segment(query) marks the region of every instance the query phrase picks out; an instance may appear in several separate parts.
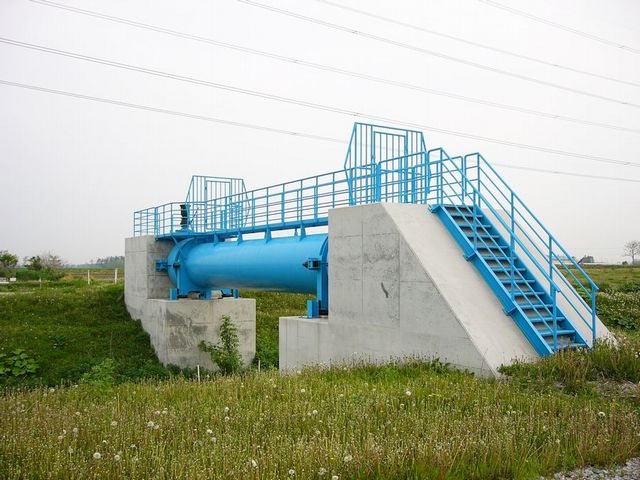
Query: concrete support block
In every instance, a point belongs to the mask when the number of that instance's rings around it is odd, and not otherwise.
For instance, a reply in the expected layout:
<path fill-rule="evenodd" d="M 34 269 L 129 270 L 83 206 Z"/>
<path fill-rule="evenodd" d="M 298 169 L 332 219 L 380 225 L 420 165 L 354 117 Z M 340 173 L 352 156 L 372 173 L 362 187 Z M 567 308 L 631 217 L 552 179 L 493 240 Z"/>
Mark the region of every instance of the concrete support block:
<path fill-rule="evenodd" d="M 226 298 L 211 300 L 198 300 L 182 299 L 175 301 L 168 300 L 169 289 L 173 286 L 165 273 L 155 271 L 155 260 L 166 258 L 173 244 L 169 242 L 157 241 L 152 235 L 125 239 L 125 303 L 132 318 L 140 320 L 161 363 L 165 365 L 173 364 L 183 368 L 194 368 L 198 365 L 205 370 L 215 370 L 209 353 L 200 351 L 199 345 L 202 340 L 216 345 L 219 341 L 219 330 L 223 316 L 229 316 L 238 330 L 240 349 L 244 364 L 248 366 L 255 356 L 256 320 L 255 300 Z"/>
<path fill-rule="evenodd" d="M 527 359 L 537 358 L 537 354 L 512 319 L 505 315 L 498 300 L 472 264 L 464 259 L 460 249 L 438 218 L 423 205 L 393 204 L 374 204 L 331 210 L 329 214 L 329 282 L 330 309 L 328 319 L 315 320 L 287 317 L 280 319 L 280 365 L 282 370 L 297 369 L 308 365 L 359 360 L 381 362 L 408 357 L 435 358 L 483 376 L 496 376 L 498 367 L 516 358 Z"/>
<path fill-rule="evenodd" d="M 327 319 L 309 319 L 301 317 L 281 317 L 279 321 L 279 342 L 280 348 L 279 367 L 281 371 L 295 370 L 304 365 L 320 365 L 329 358 L 330 346 L 328 323 Z"/>

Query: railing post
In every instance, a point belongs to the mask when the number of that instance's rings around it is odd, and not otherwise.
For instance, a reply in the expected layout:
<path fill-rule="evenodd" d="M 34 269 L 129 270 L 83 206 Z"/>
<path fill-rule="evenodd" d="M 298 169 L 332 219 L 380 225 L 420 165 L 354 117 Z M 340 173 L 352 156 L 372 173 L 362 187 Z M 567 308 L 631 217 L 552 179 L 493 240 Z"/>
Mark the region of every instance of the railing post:
<path fill-rule="evenodd" d="M 319 200 L 318 199 L 318 179 L 316 176 L 316 184 L 314 190 L 314 220 L 318 220 L 318 208 L 319 208 L 318 204 Z"/>
<path fill-rule="evenodd" d="M 558 349 L 557 340 L 557 301 L 556 297 L 557 297 L 555 285 L 551 289 L 551 297 L 553 304 L 553 349 L 556 353 Z"/>
<path fill-rule="evenodd" d="M 553 241 L 551 235 L 549 235 L 548 245 L 549 253 L 548 264 L 549 268 L 550 288 L 550 293 L 553 286 Z"/>
<path fill-rule="evenodd" d="M 596 339 L 596 296 L 597 291 L 594 285 L 592 283 L 591 298 L 592 321 L 592 349 L 595 345 Z"/>
<path fill-rule="evenodd" d="M 204 211 L 203 216 L 204 214 L 204 230 L 205 232 L 208 231 L 208 208 L 208 201 L 205 201 L 204 206 Z"/>
<path fill-rule="evenodd" d="M 479 196 L 478 203 L 478 208 L 481 208 L 482 199 L 480 195 L 481 189 L 481 170 L 482 172 L 480 165 L 481 160 L 479 156 L 476 156 L 477 162 L 477 191 Z"/>
<path fill-rule="evenodd" d="M 466 156 L 462 156 L 464 157 L 461 157 L 461 202 L 464 206 L 466 199 L 466 195 L 467 187 L 466 183 L 467 179 L 466 170 L 467 167 Z"/>
<path fill-rule="evenodd" d="M 153 220 L 154 226 L 153 230 L 155 236 L 158 236 L 159 229 L 158 216 L 158 209 L 156 206 L 154 209 L 154 222 Z M 148 234 L 148 229 L 147 232 Z"/>
<path fill-rule="evenodd" d="M 335 176 L 335 171 L 332 175 L 332 208 L 335 208 L 335 189 L 336 185 Z M 350 191 L 348 176 L 347 178 L 347 182 L 349 190 L 349 196 L 350 194 L 351 196 Z M 345 177 L 346 175 L 347 177 L 346 173 L 345 171 Z"/>
<path fill-rule="evenodd" d="M 515 212 L 514 205 L 514 194 L 512 190 L 510 197 L 510 215 L 511 219 L 510 230 L 511 228 L 510 237 L 510 250 L 511 290 L 511 298 L 515 303 L 515 237 L 515 220 L 514 216 Z"/>
<path fill-rule="evenodd" d="M 413 204 L 417 203 L 416 200 L 416 175 L 415 170 L 416 172 L 416 166 L 411 167 L 411 203 Z"/>
<path fill-rule="evenodd" d="M 256 213 L 255 199 L 255 195 L 252 191 L 252 205 L 251 209 L 252 213 L 252 226 L 255 227 L 255 223 L 256 221 L 255 217 Z"/>
<path fill-rule="evenodd" d="M 381 186 L 382 188 L 381 171 L 382 169 L 380 163 L 378 163 L 374 165 L 374 172 L 375 178 L 374 176 L 375 186 L 375 193 L 374 202 L 380 202 L 381 200 Z"/>
<path fill-rule="evenodd" d="M 218 224 L 218 212 L 217 199 L 213 199 L 213 212 L 212 216 L 213 228 L 215 230 L 220 229 L 221 225 Z"/>
<path fill-rule="evenodd" d="M 440 155 L 440 160 L 438 164 L 438 182 L 437 203 L 442 206 L 443 200 L 443 179 L 442 175 L 443 167 L 443 163 L 442 152 Z"/>
<path fill-rule="evenodd" d="M 270 203 L 269 194 L 269 187 L 266 188 L 265 197 L 265 225 L 269 226 L 269 201 Z"/>
<path fill-rule="evenodd" d="M 477 215 L 478 207 L 476 207 L 477 198 L 477 194 L 474 190 L 473 195 L 473 237 L 474 243 L 473 241 L 474 250 L 477 254 L 478 248 L 478 230 Z"/>

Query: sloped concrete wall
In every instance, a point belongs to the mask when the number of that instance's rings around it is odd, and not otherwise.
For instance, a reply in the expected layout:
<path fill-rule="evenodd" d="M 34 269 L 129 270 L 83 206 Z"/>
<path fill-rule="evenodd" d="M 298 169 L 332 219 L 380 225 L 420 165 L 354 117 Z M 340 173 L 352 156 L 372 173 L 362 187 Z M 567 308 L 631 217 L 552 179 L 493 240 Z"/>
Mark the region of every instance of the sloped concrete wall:
<path fill-rule="evenodd" d="M 330 308 L 328 318 L 319 321 L 288 317 L 280 320 L 280 365 L 283 370 L 299 368 L 306 365 L 359 360 L 382 362 L 401 357 L 416 356 L 439 359 L 482 376 L 496 376 L 499 365 L 511 363 L 515 358 L 530 359 L 538 358 L 536 352 L 511 318 L 505 315 L 500 304 L 473 265 L 465 260 L 460 249 L 437 217 L 429 212 L 424 205 L 375 204 L 331 210 L 329 216 L 329 286 Z"/>
<path fill-rule="evenodd" d="M 209 354 L 200 351 L 198 346 L 202 340 L 216 344 L 219 340 L 219 329 L 223 316 L 229 316 L 238 329 L 240 348 L 244 363 L 248 365 L 255 357 L 255 325 L 256 311 L 254 299 L 239 299 L 227 298 L 211 300 L 198 300 L 182 299 L 175 301 L 167 300 L 169 289 L 172 285 L 168 277 L 165 273 L 155 271 L 155 260 L 165 258 L 173 245 L 169 242 L 157 242 L 153 236 L 145 236 L 125 239 L 125 303 L 132 318 L 141 321 L 142 326 L 149 335 L 151 343 L 161 363 L 193 368 L 199 365 L 206 370 L 215 370 Z"/>

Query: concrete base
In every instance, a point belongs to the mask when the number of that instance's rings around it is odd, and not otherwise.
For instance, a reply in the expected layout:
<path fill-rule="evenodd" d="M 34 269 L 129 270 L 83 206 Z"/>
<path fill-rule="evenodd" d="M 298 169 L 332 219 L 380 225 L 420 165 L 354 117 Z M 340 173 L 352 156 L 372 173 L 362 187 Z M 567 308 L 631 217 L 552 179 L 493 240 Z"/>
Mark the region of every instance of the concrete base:
<path fill-rule="evenodd" d="M 229 316 L 238 329 L 240 349 L 245 365 L 249 365 L 255 355 L 255 327 L 256 311 L 254 299 L 239 299 L 227 298 L 212 300 L 195 300 L 183 299 L 175 301 L 167 300 L 169 289 L 172 285 L 166 274 L 155 272 L 155 260 L 165 258 L 173 244 L 167 242 L 157 242 L 153 236 L 145 236 L 125 239 L 125 303 L 132 318 L 140 320 L 145 331 L 149 333 L 151 342 L 160 361 L 165 365 L 173 364 L 182 368 L 198 366 L 208 370 L 215 370 L 208 353 L 201 352 L 198 346 L 202 340 L 215 344 L 219 341 L 219 329 L 223 316 Z"/>
<path fill-rule="evenodd" d="M 141 320 L 143 328 L 149 333 L 152 344 L 161 363 L 193 368 L 198 365 L 207 370 L 217 369 L 211 361 L 210 354 L 199 350 L 199 343 L 204 341 L 216 344 L 219 340 L 218 334 L 223 316 L 229 316 L 237 328 L 240 342 L 240 349 L 245 365 L 250 365 L 255 355 L 255 299 L 241 299 L 225 298 L 217 300 L 196 300 L 182 299 L 177 301 L 153 299 L 147 301 Z"/>
<path fill-rule="evenodd" d="M 329 319 L 313 320 L 290 317 L 280 318 L 280 368 L 285 371 L 311 365 L 360 360 L 372 362 L 383 362 L 404 357 L 438 358 L 458 368 L 471 371 L 481 376 L 497 376 L 499 367 L 516 359 L 531 360 L 539 357 L 511 317 L 505 314 L 500 303 L 473 265 L 465 260 L 460 249 L 438 218 L 423 205 L 393 204 L 374 204 L 332 210 L 329 214 Z"/>

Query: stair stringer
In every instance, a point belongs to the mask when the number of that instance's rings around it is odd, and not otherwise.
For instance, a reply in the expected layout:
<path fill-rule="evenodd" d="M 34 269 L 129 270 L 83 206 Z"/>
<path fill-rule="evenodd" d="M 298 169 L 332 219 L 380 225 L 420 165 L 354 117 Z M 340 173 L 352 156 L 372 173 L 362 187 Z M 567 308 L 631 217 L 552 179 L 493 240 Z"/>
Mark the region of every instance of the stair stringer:
<path fill-rule="evenodd" d="M 589 346 L 592 346 L 592 334 L 589 326 L 581 318 L 591 318 L 590 310 L 583 304 L 575 300 L 572 294 L 567 292 L 568 297 L 574 299 L 571 304 L 563 295 L 557 295 L 557 305 L 571 324 L 585 340 Z M 516 252 L 521 260 L 528 269 L 530 274 L 535 277 L 540 284 L 548 287 L 548 282 L 536 266 L 533 261 L 529 256 L 522 252 L 522 250 L 518 245 Z M 482 211 L 504 239 L 508 241 L 509 233 L 494 213 L 487 208 L 483 208 Z M 597 340 L 617 342 L 613 335 L 596 315 L 596 336 Z M 543 266 L 547 264 L 547 260 L 535 247 L 532 242 L 522 237 L 521 240 L 538 263 Z M 562 289 L 569 290 L 575 288 L 564 278 L 559 279 L 556 274 L 555 280 L 557 285 Z M 496 211 L 501 217 L 504 222 L 508 224 L 510 221 L 506 212 L 500 209 Z"/>
<path fill-rule="evenodd" d="M 496 375 L 499 366 L 509 364 L 516 360 L 532 361 L 540 357 L 515 321 L 504 312 L 503 306 L 472 262 L 467 260 L 457 243 L 440 219 L 429 211 L 425 205 L 382 204 L 405 241 L 473 343 L 484 359 L 488 368 Z"/>

